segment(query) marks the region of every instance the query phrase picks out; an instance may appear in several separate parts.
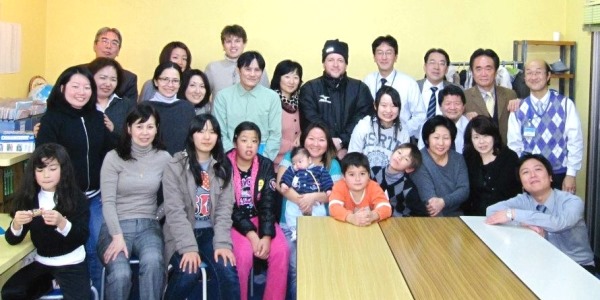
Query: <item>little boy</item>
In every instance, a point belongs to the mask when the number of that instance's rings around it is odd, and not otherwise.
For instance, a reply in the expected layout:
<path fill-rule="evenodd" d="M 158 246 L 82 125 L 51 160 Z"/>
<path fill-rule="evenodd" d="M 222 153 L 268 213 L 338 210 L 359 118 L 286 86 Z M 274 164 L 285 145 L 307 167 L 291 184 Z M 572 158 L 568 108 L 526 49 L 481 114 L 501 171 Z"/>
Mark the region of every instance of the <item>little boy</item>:
<path fill-rule="evenodd" d="M 326 192 L 329 197 L 333 185 L 333 181 L 328 171 L 325 167 L 312 165 L 309 152 L 304 148 L 296 147 L 291 150 L 292 165 L 286 170 L 282 176 L 280 183 L 282 193 L 286 193 L 288 189 L 293 188 L 299 194 L 305 194 L 315 192 Z M 286 223 L 292 232 L 292 241 L 295 240 L 296 218 L 303 215 L 298 205 L 291 201 L 287 201 L 285 213 Z M 317 203 L 313 208 L 313 214 L 318 211 L 317 215 L 326 215 L 324 204 Z M 306 214 L 311 216 L 311 213 Z"/>
<path fill-rule="evenodd" d="M 386 219 L 391 216 L 392 210 L 389 201 L 384 192 L 377 182 L 370 179 L 369 164 L 368 158 L 362 153 L 354 152 L 346 155 L 341 161 L 341 165 L 344 178 L 336 183 L 330 196 L 329 208 L 331 216 L 340 221 L 348 222 L 357 226 L 367 226 L 374 222 Z"/>
<path fill-rule="evenodd" d="M 391 154 L 388 166 L 384 167 L 377 166 L 372 168 L 371 173 L 372 178 L 377 182 L 386 193 L 390 201 L 393 213 L 392 217 L 409 216 L 429 216 L 425 205 L 420 199 L 416 186 L 407 174 L 411 173 L 421 165 L 422 159 L 421 154 L 416 145 L 409 143 L 405 143 L 396 147 Z"/>

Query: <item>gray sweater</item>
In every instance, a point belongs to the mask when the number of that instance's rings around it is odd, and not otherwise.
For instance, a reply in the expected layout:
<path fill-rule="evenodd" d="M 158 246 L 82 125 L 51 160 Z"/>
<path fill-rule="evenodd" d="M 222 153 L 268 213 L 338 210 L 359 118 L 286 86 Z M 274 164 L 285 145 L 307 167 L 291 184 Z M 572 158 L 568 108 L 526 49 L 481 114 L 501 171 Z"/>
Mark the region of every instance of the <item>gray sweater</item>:
<path fill-rule="evenodd" d="M 469 197 L 469 181 L 467 168 L 463 156 L 453 150 L 449 150 L 448 155 L 449 155 L 448 162 L 445 166 L 440 166 L 436 164 L 426 148 L 422 148 L 421 151 L 423 162 L 421 166 L 414 172 L 410 176 L 417 188 L 421 199 L 426 205 L 430 198 L 435 197 L 439 197 L 443 199 L 445 203 L 443 210 L 439 216 L 458 216 L 463 214 L 460 205 Z"/>
<path fill-rule="evenodd" d="M 110 151 L 105 157 L 101 171 L 101 188 L 103 205 L 102 212 L 110 235 L 122 234 L 118 220 L 142 218 L 156 219 L 157 194 L 162 178 L 163 170 L 171 158 L 168 152 L 150 147 L 142 148 L 132 143 L 131 155 L 134 159 L 126 161 L 120 158 L 115 150 Z"/>

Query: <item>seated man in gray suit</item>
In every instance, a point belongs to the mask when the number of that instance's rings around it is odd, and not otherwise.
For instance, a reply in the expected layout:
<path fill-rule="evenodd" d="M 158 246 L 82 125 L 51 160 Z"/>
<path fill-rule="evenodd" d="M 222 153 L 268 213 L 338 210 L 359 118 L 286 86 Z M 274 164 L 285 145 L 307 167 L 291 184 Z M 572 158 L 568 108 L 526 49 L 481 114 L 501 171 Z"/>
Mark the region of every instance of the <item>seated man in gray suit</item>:
<path fill-rule="evenodd" d="M 424 63 L 423 68 L 425 72 L 425 78 L 417 81 L 421 94 L 426 112 L 427 119 L 442 113 L 439 103 L 439 92 L 447 86 L 453 84 L 445 80 L 445 76 L 447 72 L 450 61 L 448 53 L 444 50 L 440 48 L 431 48 L 426 53 L 424 57 Z"/>
<path fill-rule="evenodd" d="M 465 108 L 466 116 L 470 119 L 477 115 L 483 115 L 491 117 L 495 123 L 499 126 L 500 133 L 502 138 L 502 143 L 506 146 L 507 138 L 508 119 L 510 114 L 508 110 L 509 101 L 517 98 L 516 93 L 512 90 L 496 85 L 496 75 L 499 65 L 499 57 L 492 49 L 480 49 L 474 51 L 470 58 L 470 67 L 475 85 L 471 88 L 466 90 L 465 94 L 467 101 Z"/>

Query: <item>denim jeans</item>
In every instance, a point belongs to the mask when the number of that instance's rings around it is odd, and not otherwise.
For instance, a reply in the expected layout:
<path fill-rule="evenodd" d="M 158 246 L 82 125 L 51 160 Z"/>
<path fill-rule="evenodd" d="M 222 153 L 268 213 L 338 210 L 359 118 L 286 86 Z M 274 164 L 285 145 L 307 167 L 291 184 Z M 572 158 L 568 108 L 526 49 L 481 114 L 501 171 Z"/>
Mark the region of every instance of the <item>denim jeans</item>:
<path fill-rule="evenodd" d="M 286 296 L 286 300 L 295 300 L 297 295 L 296 292 L 297 276 L 296 272 L 297 260 L 297 240 L 292 241 L 292 231 L 289 227 L 284 224 L 281 228 L 285 235 L 287 240 L 290 251 L 290 255 L 288 273 L 288 286 Z"/>
<path fill-rule="evenodd" d="M 240 299 L 240 287 L 236 267 L 229 264 L 225 265 L 224 261 L 220 257 L 218 262 L 214 260 L 214 251 L 212 242 L 214 236 L 214 232 L 212 228 L 205 228 L 201 229 L 194 229 L 194 232 L 198 246 L 201 260 L 207 265 L 206 271 L 208 279 L 207 283 L 208 295 L 208 299 L 222 299 L 226 300 L 233 299 Z M 201 299 L 201 292 L 199 280 L 201 280 L 201 274 L 200 269 L 195 273 L 190 273 L 179 268 L 183 256 L 176 251 L 169 262 L 174 270 L 170 277 L 165 295 L 165 299 Z"/>
<path fill-rule="evenodd" d="M 78 264 L 61 266 L 47 266 L 35 261 L 21 269 L 16 273 L 7 281 L 2 289 L 2 299 L 8 300 L 19 299 L 37 299 L 47 293 L 52 289 L 52 279 L 56 279 L 65 300 L 70 300 L 91 299 L 91 294 L 89 274 L 87 268 L 87 264 L 85 261 Z"/>
<path fill-rule="evenodd" d="M 101 194 L 99 194 L 94 197 L 88 199 L 89 203 L 90 216 L 89 223 L 89 237 L 85 247 L 89 273 L 93 285 L 99 292 L 101 288 L 101 284 L 102 264 L 97 255 L 97 245 L 100 229 L 103 222 L 102 207 Z"/>
<path fill-rule="evenodd" d="M 104 291 L 107 299 L 128 299 L 131 291 L 132 283 L 132 271 L 128 260 L 133 257 L 139 259 L 139 283 L 140 299 L 149 300 L 160 300 L 165 280 L 165 265 L 163 259 L 163 251 L 164 247 L 161 229 L 158 221 L 153 219 L 140 218 L 136 219 L 120 220 L 119 222 L 125 241 L 130 258 L 125 257 L 123 252 L 119 253 L 115 260 L 110 261 L 106 266 L 106 275 Z M 103 224 L 100 234 L 100 238 L 98 244 L 98 253 L 102 256 L 112 241 L 112 238 L 105 224 Z"/>

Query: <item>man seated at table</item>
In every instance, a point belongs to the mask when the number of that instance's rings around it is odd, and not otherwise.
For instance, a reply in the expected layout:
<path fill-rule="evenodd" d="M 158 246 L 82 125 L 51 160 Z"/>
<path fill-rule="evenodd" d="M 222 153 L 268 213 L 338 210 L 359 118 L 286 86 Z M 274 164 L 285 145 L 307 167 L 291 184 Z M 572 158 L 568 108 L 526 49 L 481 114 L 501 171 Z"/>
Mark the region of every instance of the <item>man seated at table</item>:
<path fill-rule="evenodd" d="M 507 200 L 488 206 L 486 224 L 518 223 L 535 231 L 592 274 L 596 272 L 594 257 L 587 234 L 587 229 L 583 218 L 584 208 L 584 203 L 578 196 L 551 187 L 552 175 L 552 167 L 549 161 L 543 156 L 539 154 L 526 154 L 520 159 L 518 173 L 525 192 Z"/>
<path fill-rule="evenodd" d="M 356 152 L 346 154 L 341 162 L 341 166 L 344 179 L 334 184 L 332 192 L 329 198 L 329 207 L 331 216 L 340 221 L 348 222 L 357 226 L 367 226 L 374 222 L 380 221 L 390 217 L 392 212 L 391 206 L 387 197 L 378 183 L 370 179 L 370 167 L 368 159 L 364 154 Z"/>

